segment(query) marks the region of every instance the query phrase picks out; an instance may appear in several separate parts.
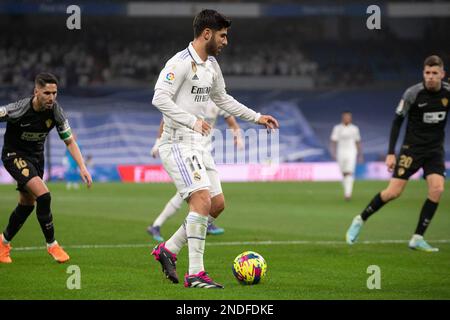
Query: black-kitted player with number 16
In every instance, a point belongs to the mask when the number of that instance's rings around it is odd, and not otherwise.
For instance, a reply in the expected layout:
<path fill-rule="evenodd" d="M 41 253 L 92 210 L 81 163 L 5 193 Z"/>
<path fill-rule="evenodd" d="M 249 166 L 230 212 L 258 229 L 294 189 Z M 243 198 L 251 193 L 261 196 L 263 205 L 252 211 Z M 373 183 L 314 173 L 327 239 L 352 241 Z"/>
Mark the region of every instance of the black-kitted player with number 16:
<path fill-rule="evenodd" d="M 407 89 L 402 98 L 396 112 L 391 131 L 388 154 L 385 161 L 389 171 L 394 171 L 391 179 L 387 188 L 376 195 L 360 215 L 356 216 L 346 234 L 346 243 L 353 244 L 356 240 L 365 221 L 388 202 L 399 197 L 403 191 L 410 177 L 422 167 L 428 187 L 428 197 L 423 205 L 415 232 L 409 243 L 409 248 L 429 252 L 435 252 L 439 249 L 431 246 L 424 240 L 423 236 L 437 209 L 440 198 L 444 190 L 445 175 L 446 171 L 444 146 L 445 130 L 450 100 L 450 85 L 442 81 L 445 75 L 443 62 L 440 57 L 434 55 L 426 58 L 424 64 L 423 81 Z M 401 126 L 406 116 L 408 116 L 407 127 L 404 141 L 402 145 L 398 159 L 395 155 L 395 146 Z"/>
<path fill-rule="evenodd" d="M 33 96 L 0 107 L 0 121 L 7 121 L 2 157 L 3 163 L 6 169 L 17 182 L 17 189 L 19 193 L 19 203 L 10 216 L 8 225 L 0 236 L 0 263 L 11 263 L 10 250 L 10 242 L 20 229 L 36 206 L 36 215 L 47 243 L 47 251 L 56 261 L 62 263 L 69 260 L 69 256 L 59 245 L 55 239 L 52 213 L 51 208 L 51 195 L 43 180 L 44 170 L 44 147 L 46 138 L 49 132 L 56 126 L 59 136 L 65 143 L 68 149 L 80 168 L 80 174 L 84 182 L 90 187 L 92 183 L 92 179 L 86 167 L 77 143 L 72 136 L 71 129 L 61 107 L 56 101 L 58 81 L 54 75 L 47 73 L 40 73 L 35 79 L 35 87 Z"/>

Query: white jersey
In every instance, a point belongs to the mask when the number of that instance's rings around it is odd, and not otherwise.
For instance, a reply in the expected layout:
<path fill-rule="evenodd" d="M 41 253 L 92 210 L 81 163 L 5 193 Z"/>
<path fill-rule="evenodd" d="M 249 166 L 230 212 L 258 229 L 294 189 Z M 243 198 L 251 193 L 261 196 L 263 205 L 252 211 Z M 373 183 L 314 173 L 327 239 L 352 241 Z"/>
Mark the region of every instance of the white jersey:
<path fill-rule="evenodd" d="M 248 108 L 226 93 L 225 84 L 220 67 L 216 59 L 210 56 L 206 61 L 202 61 L 190 42 L 189 47 L 178 53 L 169 60 L 160 74 L 155 87 L 155 91 L 152 104 L 164 114 L 164 129 L 160 144 L 169 143 L 175 140 L 180 141 L 189 141 L 194 148 L 206 138 L 193 130 L 197 119 L 206 119 L 210 106 L 210 99 L 220 108 L 232 115 L 242 118 L 243 120 L 256 122 L 259 120 L 260 114 Z"/>
<path fill-rule="evenodd" d="M 335 126 L 334 127 L 331 136 L 331 140 L 337 143 L 337 156 L 350 154 L 351 155 L 357 155 L 357 148 L 356 143 L 361 140 L 359 129 L 356 125 L 353 124 L 345 125 L 341 123 Z"/>

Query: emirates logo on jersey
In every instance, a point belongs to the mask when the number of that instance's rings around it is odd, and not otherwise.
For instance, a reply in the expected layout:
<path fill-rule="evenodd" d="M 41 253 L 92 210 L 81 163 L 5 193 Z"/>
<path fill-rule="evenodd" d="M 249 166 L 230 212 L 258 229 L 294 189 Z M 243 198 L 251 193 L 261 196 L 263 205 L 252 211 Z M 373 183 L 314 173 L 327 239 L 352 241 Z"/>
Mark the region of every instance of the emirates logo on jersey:
<path fill-rule="evenodd" d="M 443 106 L 446 107 L 447 107 L 449 100 L 446 98 L 442 98 L 441 101 Z"/>

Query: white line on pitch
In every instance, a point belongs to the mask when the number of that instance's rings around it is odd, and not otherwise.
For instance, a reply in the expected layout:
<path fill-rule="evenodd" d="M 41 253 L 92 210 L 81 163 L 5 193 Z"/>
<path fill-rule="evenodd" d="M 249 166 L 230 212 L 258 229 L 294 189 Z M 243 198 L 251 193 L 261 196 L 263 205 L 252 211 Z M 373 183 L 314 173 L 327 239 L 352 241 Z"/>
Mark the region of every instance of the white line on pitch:
<path fill-rule="evenodd" d="M 251 245 L 346 245 L 346 241 L 313 241 L 303 240 L 281 241 L 246 241 L 224 242 L 214 242 L 206 243 L 207 246 L 228 246 Z M 62 247 L 69 249 L 103 249 L 126 248 L 139 248 L 146 247 L 150 248 L 154 246 L 151 242 L 146 244 L 115 244 L 93 245 L 68 245 Z M 407 240 L 379 240 L 375 241 L 361 241 L 356 244 L 404 244 L 408 242 Z M 16 247 L 12 250 L 19 251 L 32 251 L 45 249 L 45 246 L 36 246 L 34 247 Z M 427 240 L 431 243 L 450 243 L 450 239 L 442 239 L 440 240 Z"/>

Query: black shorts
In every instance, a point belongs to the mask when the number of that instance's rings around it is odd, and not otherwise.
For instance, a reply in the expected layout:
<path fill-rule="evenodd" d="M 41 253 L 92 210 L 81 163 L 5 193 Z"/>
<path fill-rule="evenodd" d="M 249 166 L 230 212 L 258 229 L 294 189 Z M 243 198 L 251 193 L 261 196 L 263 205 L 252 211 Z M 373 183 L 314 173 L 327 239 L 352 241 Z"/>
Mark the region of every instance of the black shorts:
<path fill-rule="evenodd" d="M 445 155 L 444 150 L 430 150 L 425 152 L 421 151 L 419 152 L 412 149 L 404 149 L 403 147 L 398 158 L 396 166 L 394 170 L 393 177 L 396 178 L 407 180 L 421 168 L 423 168 L 424 173 L 423 176 L 425 177 L 431 174 L 438 174 L 445 177 L 446 173 L 445 160 Z"/>
<path fill-rule="evenodd" d="M 18 156 L 12 156 L 8 157 L 4 157 L 2 160 L 5 168 L 9 173 L 17 182 L 17 190 L 22 192 L 26 192 L 25 185 L 34 177 L 38 176 L 43 180 L 44 168 L 44 161 L 37 161 L 39 160 Z"/>

